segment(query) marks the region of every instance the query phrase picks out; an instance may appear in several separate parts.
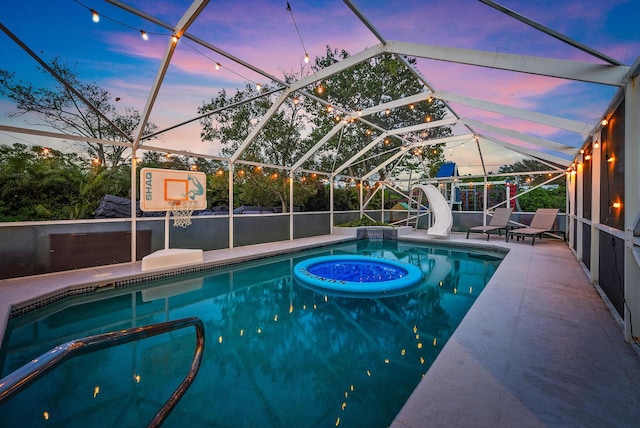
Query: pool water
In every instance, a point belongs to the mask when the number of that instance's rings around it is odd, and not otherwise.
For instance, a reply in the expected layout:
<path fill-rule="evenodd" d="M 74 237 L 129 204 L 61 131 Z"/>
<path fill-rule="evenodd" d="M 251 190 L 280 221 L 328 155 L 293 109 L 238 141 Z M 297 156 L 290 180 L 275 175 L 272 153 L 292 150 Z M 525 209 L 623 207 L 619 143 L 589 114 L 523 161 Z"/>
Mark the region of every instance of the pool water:
<path fill-rule="evenodd" d="M 206 342 L 203 363 L 193 384 L 165 422 L 166 427 L 263 427 L 306 426 L 388 427 L 499 265 L 502 254 L 461 251 L 403 241 L 359 241 L 274 257 L 207 272 L 77 298 L 10 321 L 0 355 L 2 377 L 59 344 L 79 337 L 197 315 L 205 322 Z M 2 426 L 72 426 L 139 427 L 147 424 L 186 375 L 193 355 L 196 339 L 193 329 L 186 329 L 71 359 L 0 407 Z M 383 257 L 420 266 L 424 274 L 421 284 L 405 294 L 381 298 L 348 298 L 303 287 L 292 276 L 293 265 L 307 258 L 337 254 L 359 254 Z"/>

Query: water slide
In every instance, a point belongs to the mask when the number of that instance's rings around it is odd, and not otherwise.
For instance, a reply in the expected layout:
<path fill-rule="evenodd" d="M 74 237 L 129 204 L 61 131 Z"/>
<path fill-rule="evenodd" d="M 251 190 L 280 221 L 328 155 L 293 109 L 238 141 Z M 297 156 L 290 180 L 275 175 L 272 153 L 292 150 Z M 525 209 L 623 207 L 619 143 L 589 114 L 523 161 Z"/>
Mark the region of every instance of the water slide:
<path fill-rule="evenodd" d="M 418 184 L 413 186 L 411 195 L 415 189 L 420 189 L 426 196 L 429 202 L 428 204 L 435 219 L 434 224 L 427 231 L 427 235 L 438 237 L 449 238 L 453 222 L 453 217 L 448 202 L 437 188 L 433 185 L 429 184 L 429 185 Z"/>

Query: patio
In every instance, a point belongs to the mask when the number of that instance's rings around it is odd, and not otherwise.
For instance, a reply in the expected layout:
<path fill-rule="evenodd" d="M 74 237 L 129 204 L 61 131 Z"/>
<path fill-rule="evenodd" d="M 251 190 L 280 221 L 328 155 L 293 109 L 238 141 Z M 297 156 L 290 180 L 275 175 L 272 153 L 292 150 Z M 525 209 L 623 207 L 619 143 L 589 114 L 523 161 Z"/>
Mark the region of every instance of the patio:
<path fill-rule="evenodd" d="M 559 240 L 545 238 L 532 246 L 527 243 L 493 239 L 487 244 L 482 237 L 466 239 L 463 233 L 455 233 L 447 244 L 459 246 L 488 246 L 508 248 L 509 252 L 500 267 L 393 423 L 394 427 L 453 426 L 539 426 L 636 427 L 640 411 L 640 360 L 637 346 L 625 342 L 621 321 L 589 281 L 587 275 L 565 243 Z M 143 275 L 138 263 L 109 266 L 45 275 L 34 278 L 19 278 L 0 281 L 0 334 L 4 335 L 5 326 L 11 306 L 20 307 L 66 289 Z M 346 239 L 338 234 L 205 252 L 205 265 L 223 263 L 336 242 Z M 427 240 L 423 231 L 415 231 L 402 239 Z"/>
<path fill-rule="evenodd" d="M 138 2 L 138 7 L 108 0 L 99 8 L 103 18 L 99 28 L 99 12 L 77 1 L 64 6 L 42 3 L 39 16 L 29 16 L 17 3 L 0 19 L 8 72 L 28 81 L 47 69 L 47 88 L 62 87 L 82 112 L 108 125 L 101 132 L 77 133 L 3 117 L 0 128 L 4 140 L 48 148 L 90 143 L 125 150 L 130 176 L 129 197 L 137 198 L 136 169 L 141 155 L 149 153 L 218 162 L 223 175 L 228 174 L 226 204 L 235 209 L 234 188 L 250 170 L 284 182 L 287 210 L 260 217 L 230 215 L 197 219 L 171 246 L 203 249 L 205 266 L 349 239 L 333 233 L 342 216 L 385 218 L 385 210 L 368 209 L 363 189 L 396 191 L 412 202 L 412 176 L 396 166 L 407 161 L 424 167 L 425 154 L 438 147 L 444 159 L 466 169 L 446 177 L 421 176 L 451 196 L 449 207 L 458 220 L 448 244 L 506 247 L 510 250 L 504 262 L 392 425 L 397 426 L 637 426 L 640 415 L 640 360 L 638 353 L 640 322 L 640 64 L 634 39 L 625 41 L 633 56 L 600 36 L 613 32 L 607 16 L 560 14 L 566 22 L 548 19 L 550 7 L 520 3 L 516 8 L 533 13 L 540 23 L 487 0 L 457 6 L 442 1 L 436 14 L 409 3 L 390 17 L 381 4 L 349 1 L 318 14 L 314 3 L 248 13 L 231 2 L 161 2 L 163 7 Z M 161 247 L 161 222 L 137 217 L 132 203 L 129 218 L 0 222 L 0 269 L 24 268 L 16 278 L 0 280 L 0 341 L 11 311 L 26 311 L 70 289 L 109 285 L 117 280 L 148 275 L 140 270 L 141 257 Z M 567 241 L 543 239 L 535 244 L 469 237 L 462 232 L 478 216 L 517 202 L 515 193 L 496 204 L 488 203 L 488 189 L 495 183 L 509 189 L 509 180 L 537 173 L 538 187 L 558 181 L 566 182 L 567 196 L 561 221 Z M 131 105 L 140 115 L 140 123 L 125 133 L 51 67 L 57 54 L 66 57 L 71 51 L 86 73 L 98 71 L 100 85 L 116 84 L 119 108 Z M 398 85 L 396 80 L 362 105 L 329 89 L 352 70 L 387 57 L 411 75 L 417 88 L 393 97 L 384 92 Z M 285 160 L 266 157 L 269 152 L 280 153 L 264 135 L 278 114 L 296 112 L 302 100 L 326 122 L 316 137 L 293 135 L 305 152 Z M 202 140 L 203 118 L 217 126 L 215 116 L 262 99 L 269 107 L 246 119 L 245 134 L 228 154 L 222 154 L 223 139 Z M 97 253 L 110 246 L 106 234 L 122 245 L 117 258 L 91 267 L 55 273 L 55 256 L 72 260 L 80 252 L 66 243 L 83 235 Z M 322 212 L 295 212 L 294 182 L 314 176 L 322 180 L 329 204 Z M 300 62 L 309 57 L 293 12 L 309 30 L 317 30 L 313 56 L 348 40 L 353 53 L 324 67 Z M 234 92 L 244 85 L 257 88 L 230 107 L 194 112 L 219 90 Z M 455 187 L 462 184 L 483 196 L 481 206 L 466 212 L 453 212 Z M 334 189 L 343 186 L 358 188 L 359 210 L 340 212 L 334 208 Z M 533 160 L 548 170 L 504 173 L 494 169 L 523 160 Z M 281 70 L 294 64 L 306 71 L 290 81 L 279 77 Z M 459 27 L 472 36 L 447 41 L 447 30 Z M 136 71 L 131 83 L 116 71 L 124 63 Z M 350 30 L 345 36 L 326 31 L 326 24 Z M 428 239 L 417 224 L 409 239 Z M 138 46 L 140 36 L 151 36 L 151 49 Z M 577 40 L 612 51 L 618 60 Z M 321 169 L 321 157 L 335 158 L 332 166 Z M 632 14 L 624 3 L 617 12 L 626 19 Z M 247 27 L 261 36 L 242 39 Z M 268 151 L 255 159 L 251 151 L 266 147 Z M 158 132 L 146 132 L 148 123 L 158 124 Z M 19 111 L 10 99 L 5 112 Z M 56 247 L 52 243 L 55 236 L 67 239 Z M 148 246 L 137 255 L 138 239 Z M 353 145 L 347 150 L 343 144 L 350 135 Z M 569 35 L 558 33 L 552 26 L 561 26 Z M 184 91 L 185 81 L 199 84 Z"/>

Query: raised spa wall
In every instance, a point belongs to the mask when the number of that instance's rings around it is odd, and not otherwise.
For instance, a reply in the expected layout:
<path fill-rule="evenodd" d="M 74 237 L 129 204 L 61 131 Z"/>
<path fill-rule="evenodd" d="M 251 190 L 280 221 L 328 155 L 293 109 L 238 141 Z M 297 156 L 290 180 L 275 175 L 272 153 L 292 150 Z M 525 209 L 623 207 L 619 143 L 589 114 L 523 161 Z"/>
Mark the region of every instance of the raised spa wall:
<path fill-rule="evenodd" d="M 412 233 L 413 228 L 409 226 L 393 227 L 387 226 L 361 226 L 357 227 L 333 227 L 333 233 L 337 235 L 343 235 L 356 237 L 358 239 L 396 239 L 400 236 Z"/>

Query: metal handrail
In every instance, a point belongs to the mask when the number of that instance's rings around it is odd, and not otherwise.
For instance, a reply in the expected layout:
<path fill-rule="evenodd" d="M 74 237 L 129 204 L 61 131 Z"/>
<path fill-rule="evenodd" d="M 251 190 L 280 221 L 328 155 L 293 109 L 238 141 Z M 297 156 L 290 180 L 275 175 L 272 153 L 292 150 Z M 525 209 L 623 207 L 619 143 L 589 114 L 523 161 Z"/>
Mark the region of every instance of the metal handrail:
<path fill-rule="evenodd" d="M 10 398 L 65 361 L 74 357 L 150 337 L 192 326 L 196 329 L 196 348 L 189 372 L 170 397 L 148 425 L 154 427 L 159 426 L 167 417 L 192 383 L 200 367 L 204 349 L 204 325 L 201 319 L 194 317 L 182 319 L 91 336 L 70 341 L 56 347 L 11 373 L 0 381 L 0 403 Z"/>

